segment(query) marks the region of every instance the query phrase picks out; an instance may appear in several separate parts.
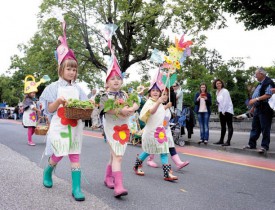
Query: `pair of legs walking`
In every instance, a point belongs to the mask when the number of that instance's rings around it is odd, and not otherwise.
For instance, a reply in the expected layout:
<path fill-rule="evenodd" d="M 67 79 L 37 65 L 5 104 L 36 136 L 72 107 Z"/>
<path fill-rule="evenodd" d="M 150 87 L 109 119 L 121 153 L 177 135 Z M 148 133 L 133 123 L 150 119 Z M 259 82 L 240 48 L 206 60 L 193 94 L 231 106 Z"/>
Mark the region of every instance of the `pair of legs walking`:
<path fill-rule="evenodd" d="M 28 145 L 33 146 L 35 146 L 35 144 L 32 140 L 32 135 L 33 135 L 35 131 L 35 127 L 28 127 Z"/>
<path fill-rule="evenodd" d="M 172 165 L 168 164 L 168 154 L 164 153 L 163 152 L 160 156 L 163 167 L 164 176 L 164 180 L 169 181 L 173 181 L 178 179 L 178 177 L 173 175 L 172 173 L 171 166 Z M 134 168 L 133 168 L 136 174 L 142 176 L 144 175 L 144 172 L 142 170 L 142 164 L 143 162 L 150 154 L 143 152 L 136 158 L 136 162 L 135 163 Z"/>
<path fill-rule="evenodd" d="M 189 161 L 183 161 L 185 162 L 181 161 L 181 160 L 179 156 L 176 151 L 175 147 L 171 147 L 170 149 L 169 147 L 169 152 L 173 161 L 175 164 L 178 170 L 179 170 L 184 167 L 188 165 L 189 163 Z M 154 162 L 154 155 L 150 155 L 147 161 L 147 165 L 151 167 L 157 168 L 158 167 L 157 163 Z"/>
<path fill-rule="evenodd" d="M 75 199 L 77 201 L 84 201 L 85 199 L 85 197 L 81 190 L 81 173 L 79 159 L 79 154 L 70 154 L 68 155 L 71 163 L 71 167 L 72 185 L 72 195 Z M 53 154 L 49 159 L 49 165 L 44 169 L 43 178 L 43 185 L 48 188 L 51 188 L 53 185 L 52 177 L 52 173 L 57 164 L 63 157 L 64 156 L 57 157 Z"/>
<path fill-rule="evenodd" d="M 107 165 L 106 169 L 104 182 L 107 187 L 111 189 L 114 189 L 114 195 L 115 197 L 119 197 L 124 196 L 128 194 L 128 192 L 123 186 L 123 175 L 121 170 L 122 156 L 118 156 L 111 150 L 110 159 Z"/>

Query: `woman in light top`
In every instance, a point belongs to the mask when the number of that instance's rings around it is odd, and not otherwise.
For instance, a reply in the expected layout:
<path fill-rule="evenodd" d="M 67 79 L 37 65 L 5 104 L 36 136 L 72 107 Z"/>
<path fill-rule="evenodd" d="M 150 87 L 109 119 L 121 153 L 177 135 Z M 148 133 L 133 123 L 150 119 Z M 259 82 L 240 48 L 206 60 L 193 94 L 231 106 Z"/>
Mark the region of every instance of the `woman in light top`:
<path fill-rule="evenodd" d="M 228 90 L 224 88 L 224 82 L 219 79 L 215 79 L 213 83 L 213 88 L 217 90 L 216 92 L 216 96 L 218 108 L 219 116 L 221 127 L 221 133 L 220 140 L 213 144 L 220 144 L 223 146 L 230 146 L 230 142 L 233 135 L 233 122 L 232 124 L 234 112 L 233 111 L 233 104 Z M 226 133 L 226 125 L 227 123 L 228 131 L 228 137 L 226 143 L 224 143 L 224 137 Z"/>

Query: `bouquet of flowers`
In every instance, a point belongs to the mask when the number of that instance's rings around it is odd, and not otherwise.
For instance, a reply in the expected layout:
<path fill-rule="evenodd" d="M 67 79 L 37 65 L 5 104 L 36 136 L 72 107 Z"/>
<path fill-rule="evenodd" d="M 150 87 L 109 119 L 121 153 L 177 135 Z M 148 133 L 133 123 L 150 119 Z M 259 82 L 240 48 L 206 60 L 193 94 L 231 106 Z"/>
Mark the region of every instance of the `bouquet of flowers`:
<path fill-rule="evenodd" d="M 104 112 L 108 112 L 110 110 L 116 110 L 116 115 L 117 117 L 119 113 L 122 108 L 126 106 L 132 107 L 134 103 L 137 103 L 139 106 L 139 102 L 138 95 L 135 93 L 133 93 L 129 95 L 129 96 L 126 100 L 120 99 L 122 98 L 116 99 L 109 99 L 105 102 L 104 107 Z"/>

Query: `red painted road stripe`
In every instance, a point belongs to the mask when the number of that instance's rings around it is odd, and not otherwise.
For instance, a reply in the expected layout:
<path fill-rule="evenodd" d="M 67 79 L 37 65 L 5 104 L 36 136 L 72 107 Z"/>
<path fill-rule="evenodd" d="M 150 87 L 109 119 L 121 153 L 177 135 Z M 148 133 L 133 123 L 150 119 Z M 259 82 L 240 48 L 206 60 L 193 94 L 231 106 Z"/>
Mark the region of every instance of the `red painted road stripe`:
<path fill-rule="evenodd" d="M 244 155 L 226 152 L 224 151 L 219 151 L 208 149 L 199 148 L 191 146 L 187 146 L 189 147 L 177 147 L 177 151 L 186 155 L 195 156 L 203 158 L 225 162 L 235 164 L 252 167 L 267 170 L 274 171 L 275 173 L 275 161 L 271 159 L 266 159 L 259 157 L 255 157 Z"/>

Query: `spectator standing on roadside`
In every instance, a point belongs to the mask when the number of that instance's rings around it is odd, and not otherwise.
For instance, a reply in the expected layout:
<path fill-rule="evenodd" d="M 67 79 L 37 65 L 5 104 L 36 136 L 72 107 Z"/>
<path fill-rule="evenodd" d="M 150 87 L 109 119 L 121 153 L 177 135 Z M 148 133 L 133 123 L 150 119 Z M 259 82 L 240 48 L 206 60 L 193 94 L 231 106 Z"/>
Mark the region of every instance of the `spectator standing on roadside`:
<path fill-rule="evenodd" d="M 252 106 L 250 112 L 253 113 L 252 130 L 251 129 L 248 145 L 243 148 L 246 149 L 255 149 L 256 147 L 258 138 L 262 133 L 262 137 L 261 148 L 257 151 L 260 153 L 265 153 L 268 149 L 269 151 L 271 123 L 272 124 L 273 111 L 270 107 L 267 100 L 271 97 L 274 86 L 274 82 L 270 78 L 266 76 L 266 71 L 262 68 L 258 68 L 255 72 L 255 76 L 259 82 L 255 89 L 253 93 L 252 98 L 249 102 L 249 105 Z"/>
<path fill-rule="evenodd" d="M 233 108 L 233 104 L 230 95 L 229 91 L 226 89 L 223 81 L 219 79 L 215 79 L 213 83 L 213 88 L 217 90 L 216 93 L 219 116 L 221 127 L 221 134 L 220 139 L 219 141 L 214 143 L 215 144 L 219 144 L 223 146 L 230 146 L 231 139 L 233 135 L 233 117 L 234 113 Z M 226 124 L 228 128 L 228 137 L 226 143 L 224 143 L 224 139 L 226 132 Z"/>

